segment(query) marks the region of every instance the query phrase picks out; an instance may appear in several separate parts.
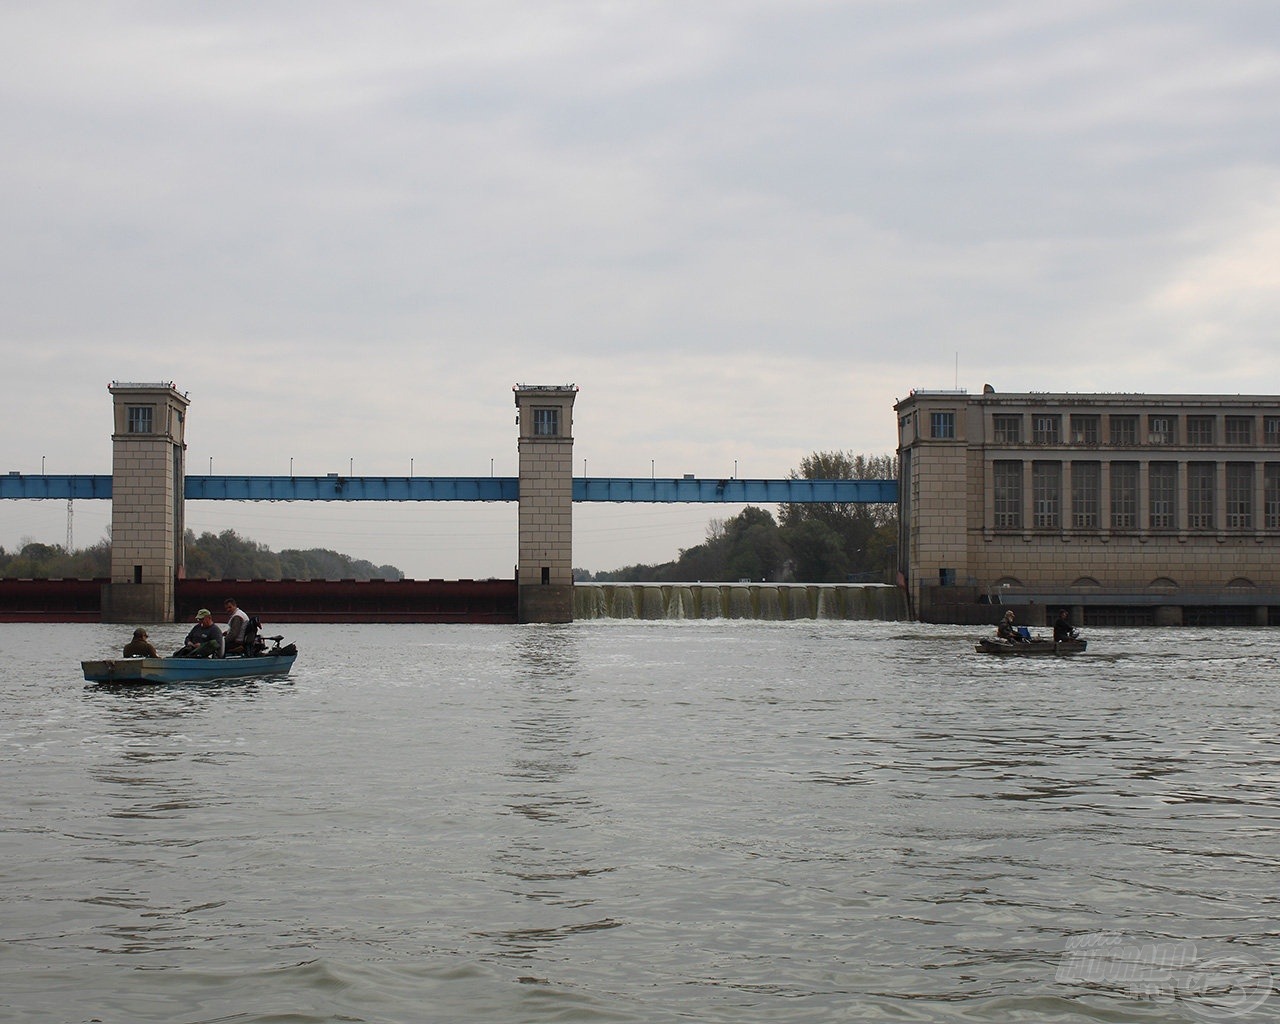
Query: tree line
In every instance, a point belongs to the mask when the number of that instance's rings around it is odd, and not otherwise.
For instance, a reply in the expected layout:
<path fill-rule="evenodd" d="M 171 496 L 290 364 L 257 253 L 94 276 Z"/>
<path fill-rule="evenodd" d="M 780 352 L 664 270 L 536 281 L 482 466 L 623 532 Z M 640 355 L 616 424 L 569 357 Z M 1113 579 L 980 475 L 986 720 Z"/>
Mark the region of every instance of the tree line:
<path fill-rule="evenodd" d="M 234 530 L 197 534 L 187 529 L 184 539 L 187 578 L 224 579 L 402 579 L 404 573 L 393 565 L 377 565 L 324 548 L 271 550 L 267 546 L 239 536 Z M 107 578 L 111 572 L 111 541 L 104 539 L 91 547 L 67 551 L 64 546 L 27 541 L 14 553 L 0 547 L 0 576 L 11 578 L 56 579 L 61 578 Z"/>
<path fill-rule="evenodd" d="M 898 533 L 896 505 L 884 504 L 830 503 L 788 503 L 780 505 L 777 519 L 768 511 L 750 505 L 729 519 L 712 519 L 704 543 L 682 550 L 674 561 L 653 565 L 638 564 L 600 573 L 574 569 L 576 580 L 608 582 L 731 582 L 743 579 L 776 582 L 891 582 L 895 579 Z M 792 479 L 894 479 L 898 475 L 895 455 L 866 456 L 843 450 L 811 453 L 788 477 Z"/>

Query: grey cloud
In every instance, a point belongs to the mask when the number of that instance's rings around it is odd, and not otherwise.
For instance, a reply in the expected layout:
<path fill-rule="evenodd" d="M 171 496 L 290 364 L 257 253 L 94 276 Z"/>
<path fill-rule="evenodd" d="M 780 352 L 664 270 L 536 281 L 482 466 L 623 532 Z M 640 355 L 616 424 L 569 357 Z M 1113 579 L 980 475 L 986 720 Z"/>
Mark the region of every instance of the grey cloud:
<path fill-rule="evenodd" d="M 518 375 L 582 380 L 591 460 L 629 472 L 665 447 L 693 471 L 737 457 L 781 474 L 808 448 L 891 444 L 893 398 L 914 386 L 950 385 L 956 367 L 1004 386 L 1116 389 L 1241 389 L 1276 370 L 1277 254 L 1279 12 L 1269 3 L 843 3 L 761 0 L 734 4 L 493 2 L 462 5 L 53 5 L 0 11 L 0 195 L 0 326 L 18 422 L 39 422 L 43 394 L 72 367 L 89 385 L 76 410 L 92 422 L 107 379 L 134 375 L 174 380 L 197 395 L 198 447 L 223 459 L 214 423 L 268 424 L 275 445 L 309 464 L 417 458 L 464 473 L 510 454 L 505 391 Z M 102 471 L 110 446 L 55 432 L 38 442 L 84 471 Z M 6 431 L 13 469 L 35 443 Z M 209 366 L 252 367 L 250 384 L 232 383 Z M 451 437 L 437 437 L 432 421 L 460 424 Z"/>

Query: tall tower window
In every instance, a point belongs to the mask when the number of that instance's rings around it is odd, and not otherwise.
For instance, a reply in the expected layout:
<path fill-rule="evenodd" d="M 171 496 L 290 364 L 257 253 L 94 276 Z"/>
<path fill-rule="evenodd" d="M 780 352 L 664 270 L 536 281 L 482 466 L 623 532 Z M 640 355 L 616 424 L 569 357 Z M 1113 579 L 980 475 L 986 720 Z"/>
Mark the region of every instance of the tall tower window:
<path fill-rule="evenodd" d="M 1072 526 L 1079 529 L 1097 529 L 1100 524 L 1100 485 L 1101 471 L 1099 463 L 1078 461 L 1071 463 L 1072 510 Z"/>
<path fill-rule="evenodd" d="M 1254 465 L 1250 463 L 1228 463 L 1226 469 L 1226 516 L 1228 529 L 1252 529 L 1253 519 Z"/>
<path fill-rule="evenodd" d="M 127 432 L 133 434 L 153 432 L 153 406 L 128 406 L 127 411 Z"/>
<path fill-rule="evenodd" d="M 1266 463 L 1264 473 L 1264 491 L 1265 525 L 1267 529 L 1280 529 L 1280 463 Z"/>
<path fill-rule="evenodd" d="M 1111 525 L 1113 529 L 1124 530 L 1137 528 L 1138 462 L 1112 462 L 1110 468 L 1111 502 Z M 1112 417 L 1113 425 L 1117 417 Z"/>
<path fill-rule="evenodd" d="M 1152 530 L 1172 529 L 1176 527 L 1177 462 L 1150 462 L 1148 472 L 1149 494 L 1149 521 Z"/>
<path fill-rule="evenodd" d="M 997 529 L 1016 529 L 1022 527 L 1022 488 L 1023 470 L 1021 461 L 1013 460 L 1000 460 L 993 463 L 994 524 Z"/>
<path fill-rule="evenodd" d="M 1032 465 L 1032 481 L 1034 508 L 1033 517 L 1033 526 L 1037 528 L 1059 528 L 1060 521 L 1062 469 L 1060 462 L 1037 462 Z"/>
<path fill-rule="evenodd" d="M 1188 524 L 1191 529 L 1214 529 L 1215 480 L 1216 468 L 1214 463 L 1204 462 L 1188 463 L 1187 485 L 1188 489 Z"/>
<path fill-rule="evenodd" d="M 931 437 L 937 439 L 955 439 L 955 413 L 950 411 L 935 411 L 930 414 Z"/>
<path fill-rule="evenodd" d="M 552 408 L 537 408 L 533 409 L 534 419 L 534 436 L 559 436 L 559 408 Z"/>

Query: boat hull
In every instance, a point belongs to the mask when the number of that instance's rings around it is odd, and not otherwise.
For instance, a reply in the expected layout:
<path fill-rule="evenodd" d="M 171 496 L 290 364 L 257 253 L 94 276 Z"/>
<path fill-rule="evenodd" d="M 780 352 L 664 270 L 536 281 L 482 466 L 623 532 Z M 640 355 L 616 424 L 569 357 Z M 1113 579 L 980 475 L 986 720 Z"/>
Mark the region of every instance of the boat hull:
<path fill-rule="evenodd" d="M 272 675 L 287 675 L 297 655 L 283 655 L 248 658 L 127 658 L 81 661 L 84 678 L 91 682 L 134 685 L 197 682 L 207 682 Z"/>
<path fill-rule="evenodd" d="M 1048 656 L 1066 656 L 1082 653 L 1087 649 L 1087 640 L 1066 640 L 1062 641 L 1038 640 L 1011 643 L 1003 640 L 983 638 L 979 640 L 974 649 L 978 653 L 1009 657 Z"/>

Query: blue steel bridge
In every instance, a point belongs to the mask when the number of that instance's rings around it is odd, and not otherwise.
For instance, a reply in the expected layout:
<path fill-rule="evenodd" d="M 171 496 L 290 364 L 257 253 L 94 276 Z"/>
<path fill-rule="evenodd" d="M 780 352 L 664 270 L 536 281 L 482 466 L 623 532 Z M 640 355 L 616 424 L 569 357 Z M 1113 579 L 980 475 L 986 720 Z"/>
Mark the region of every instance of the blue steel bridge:
<path fill-rule="evenodd" d="M 324 476 L 283 476 L 189 475 L 184 478 L 185 500 L 285 501 L 518 501 L 520 481 L 515 477 L 440 477 L 346 476 L 331 474 Z M 848 502 L 865 504 L 898 502 L 897 480 L 843 480 L 696 478 L 577 477 L 572 480 L 572 501 L 576 502 L 707 503 L 759 504 Z M 56 475 L 11 473 L 0 477 L 0 499 L 112 499 L 111 475 Z"/>

